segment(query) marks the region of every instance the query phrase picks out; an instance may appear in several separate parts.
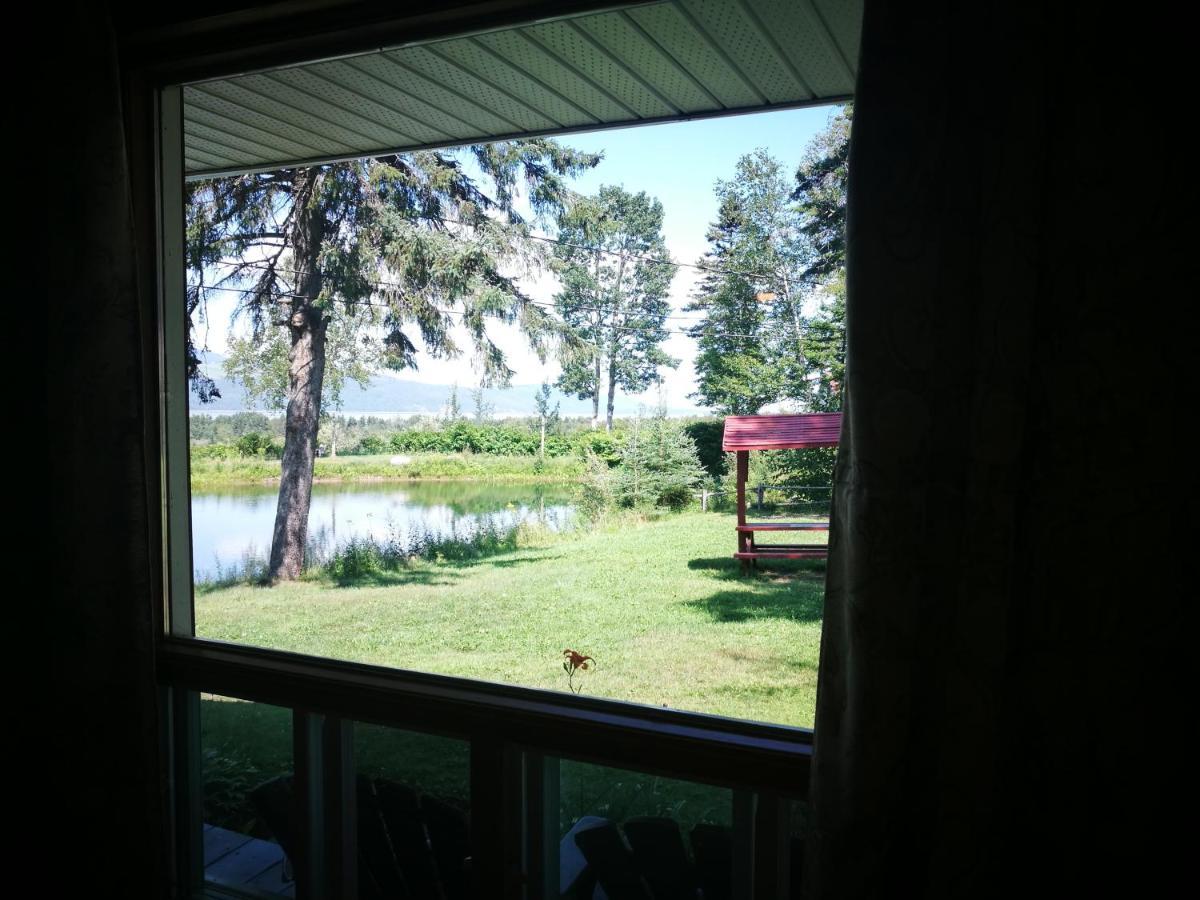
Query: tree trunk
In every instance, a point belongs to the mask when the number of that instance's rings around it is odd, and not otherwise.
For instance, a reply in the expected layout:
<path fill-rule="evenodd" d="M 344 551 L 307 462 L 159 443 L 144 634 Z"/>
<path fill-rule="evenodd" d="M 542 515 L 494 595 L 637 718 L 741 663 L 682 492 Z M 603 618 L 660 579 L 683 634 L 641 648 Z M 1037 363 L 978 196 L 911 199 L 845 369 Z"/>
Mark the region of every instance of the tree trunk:
<path fill-rule="evenodd" d="M 272 582 L 297 579 L 302 574 L 316 452 L 321 394 L 325 362 L 326 325 L 316 310 L 298 312 L 293 318 L 304 320 L 297 326 L 290 326 L 291 346 L 289 353 L 289 398 L 286 413 L 284 447 L 281 469 L 281 478 L 270 560 L 269 578 Z"/>
<path fill-rule="evenodd" d="M 594 358 L 594 380 L 593 403 L 592 428 L 595 429 L 598 427 L 600 418 L 600 406 L 601 386 L 602 362 L 600 353 L 597 351 Z"/>
<path fill-rule="evenodd" d="M 544 457 L 545 451 L 546 416 L 542 416 L 540 426 L 540 456 Z"/>
<path fill-rule="evenodd" d="M 609 363 L 607 405 L 606 431 L 611 433 L 613 422 L 615 400 L 616 378 L 616 360 L 614 356 Z"/>
<path fill-rule="evenodd" d="M 294 202 L 297 210 L 289 239 L 294 267 L 299 274 L 297 289 L 286 324 L 290 334 L 288 395 L 280 486 L 268 573 L 270 582 L 298 579 L 303 569 L 326 356 L 327 321 L 322 311 L 312 305 L 321 292 L 321 277 L 317 264 L 323 233 L 323 213 L 312 198 L 320 177 L 318 169 L 298 170 L 295 180 Z"/>

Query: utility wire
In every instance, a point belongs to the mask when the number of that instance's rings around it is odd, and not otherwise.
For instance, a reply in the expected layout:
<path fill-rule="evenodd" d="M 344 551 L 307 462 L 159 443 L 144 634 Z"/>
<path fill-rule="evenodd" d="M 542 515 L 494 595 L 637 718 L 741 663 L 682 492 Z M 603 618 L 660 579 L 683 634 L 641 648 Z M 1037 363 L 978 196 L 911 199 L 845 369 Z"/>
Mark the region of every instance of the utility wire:
<path fill-rule="evenodd" d="M 771 273 L 738 270 L 705 265 L 700 263 L 679 262 L 672 259 L 659 259 L 641 254 L 632 254 L 625 251 L 591 247 L 574 243 L 546 235 L 533 234 L 512 223 L 506 223 L 486 216 L 489 224 L 506 231 L 514 231 L 524 238 L 592 253 L 611 255 L 621 255 L 650 264 L 680 268 L 689 268 L 712 274 L 733 275 L 750 278 L 771 279 L 778 277 Z M 480 228 L 483 223 L 473 223 L 425 214 L 411 214 L 406 219 L 436 222 L 445 225 L 453 225 L 465 228 Z M 799 283 L 820 284 L 820 280 L 800 277 L 796 279 Z M 200 201 L 202 205 L 215 205 L 210 202 Z"/>
<path fill-rule="evenodd" d="M 275 266 L 254 262 L 224 259 L 215 261 L 212 265 L 218 265 L 233 268 L 248 268 L 264 271 L 271 271 L 283 275 L 293 275 L 300 274 L 298 270 L 290 269 L 281 269 Z M 406 286 L 397 282 L 390 281 L 383 279 L 364 279 L 365 283 L 378 287 L 386 287 L 404 291 Z M 673 315 L 668 315 L 663 318 L 699 324 L 703 324 L 704 319 Z M 554 303 L 529 299 L 528 303 L 548 309 L 558 309 Z M 608 312 L 602 308 L 589 306 L 575 306 L 574 309 L 593 312 Z M 256 290 L 248 290 L 244 293 L 256 293 Z M 361 301 L 369 305 L 368 301 Z M 227 290 L 239 290 L 230 288 Z"/>
<path fill-rule="evenodd" d="M 603 327 L 628 332 L 656 331 L 667 334 L 676 334 L 695 338 L 699 336 L 759 341 L 763 340 L 763 335 L 746 334 L 731 332 L 712 332 L 702 335 L 693 334 L 690 329 L 674 328 L 655 328 L 651 326 L 621 325 L 607 325 Z M 205 291 L 221 291 L 248 294 L 257 294 L 257 290 L 222 286 L 190 285 L 189 287 Z M 434 312 L 451 317 L 458 316 L 465 318 L 470 314 L 464 311 L 434 307 Z M 356 301 L 354 305 L 360 305 L 384 309 L 394 309 L 389 304 L 370 301 Z M 294 294 L 283 294 L 276 298 L 277 303 L 286 303 L 299 296 Z M 504 317 L 493 314 L 484 313 L 485 317 L 505 321 Z M 535 306 L 553 308 L 553 306 L 535 301 L 528 301 Z M 696 327 L 702 328 L 707 324 L 705 320 L 696 320 Z M 801 330 L 802 335 L 815 329 L 811 327 Z"/>

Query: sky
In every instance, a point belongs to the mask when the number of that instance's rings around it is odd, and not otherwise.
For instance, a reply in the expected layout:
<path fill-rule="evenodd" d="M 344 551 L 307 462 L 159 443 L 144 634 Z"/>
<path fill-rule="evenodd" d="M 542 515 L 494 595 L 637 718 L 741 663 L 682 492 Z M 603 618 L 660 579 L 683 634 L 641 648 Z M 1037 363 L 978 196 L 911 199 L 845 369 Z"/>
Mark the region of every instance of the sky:
<path fill-rule="evenodd" d="M 674 261 L 695 264 L 708 248 L 704 233 L 717 214 L 714 182 L 732 177 L 738 157 L 762 147 L 782 162 L 785 171 L 794 172 L 810 139 L 825 126 L 836 108 L 827 106 L 576 134 L 559 137 L 560 142 L 587 152 L 603 152 L 601 164 L 571 182 L 576 191 L 590 195 L 606 184 L 617 184 L 632 192 L 643 191 L 662 202 L 664 210 L 663 238 Z M 646 392 L 641 399 L 651 407 L 663 402 L 672 409 L 695 408 L 696 402 L 687 396 L 696 390 L 694 367 L 695 342 L 683 334 L 672 334 L 664 346 L 666 352 L 682 361 L 676 370 L 663 370 L 664 384 Z M 552 359 L 540 363 L 516 328 L 497 323 L 489 326 L 493 339 L 506 353 L 515 384 L 534 384 L 557 378 L 559 367 Z M 470 387 L 479 381 L 467 358 L 436 360 L 423 353 L 418 356 L 419 368 L 394 375 L 402 380 Z M 206 341 L 209 350 L 224 354 L 235 295 L 211 296 Z M 697 315 L 682 313 L 700 273 L 686 266 L 678 268 L 670 293 L 673 318 L 666 327 L 681 330 Z M 552 300 L 556 279 L 546 274 L 525 280 L 523 286 L 536 300 Z M 457 344 L 469 346 L 466 334 L 455 334 Z"/>

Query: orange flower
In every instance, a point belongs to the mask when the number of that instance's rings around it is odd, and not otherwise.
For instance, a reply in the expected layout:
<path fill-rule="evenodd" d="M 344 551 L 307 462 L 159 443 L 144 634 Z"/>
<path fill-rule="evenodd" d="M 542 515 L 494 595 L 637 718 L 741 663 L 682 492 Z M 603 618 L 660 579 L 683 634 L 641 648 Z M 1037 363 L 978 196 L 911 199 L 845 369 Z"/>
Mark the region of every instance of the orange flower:
<path fill-rule="evenodd" d="M 563 650 L 563 656 L 567 658 L 564 664 L 568 671 L 572 671 L 576 669 L 586 670 L 588 667 L 588 662 L 595 662 L 594 658 L 582 654 L 577 651 L 570 649 Z"/>

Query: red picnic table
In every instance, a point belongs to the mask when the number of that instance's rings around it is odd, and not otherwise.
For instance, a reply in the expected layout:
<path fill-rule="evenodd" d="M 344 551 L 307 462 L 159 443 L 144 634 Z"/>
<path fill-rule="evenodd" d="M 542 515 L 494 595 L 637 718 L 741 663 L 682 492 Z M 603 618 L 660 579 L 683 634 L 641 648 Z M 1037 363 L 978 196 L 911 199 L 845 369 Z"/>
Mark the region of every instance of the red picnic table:
<path fill-rule="evenodd" d="M 731 416 L 725 419 L 722 450 L 736 452 L 737 526 L 738 550 L 733 556 L 741 561 L 743 573 L 760 559 L 799 559 L 828 557 L 828 544 L 757 544 L 755 532 L 801 532 L 828 531 L 828 522 L 804 522 L 775 520 L 760 522 L 747 522 L 746 484 L 749 468 L 749 454 L 751 450 L 796 449 L 838 446 L 842 413 L 815 413 L 809 414 Z"/>

